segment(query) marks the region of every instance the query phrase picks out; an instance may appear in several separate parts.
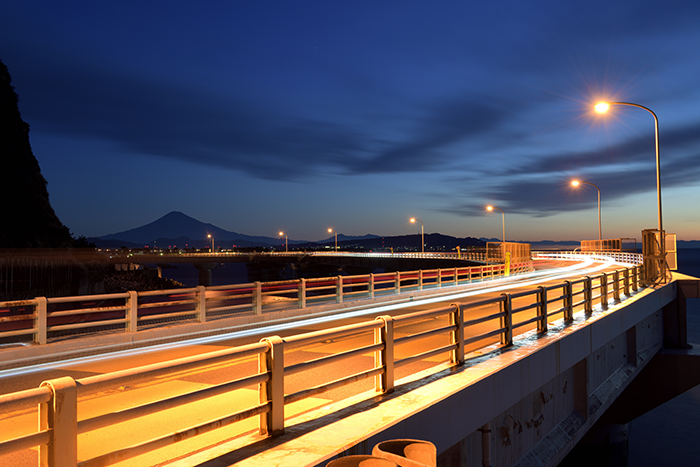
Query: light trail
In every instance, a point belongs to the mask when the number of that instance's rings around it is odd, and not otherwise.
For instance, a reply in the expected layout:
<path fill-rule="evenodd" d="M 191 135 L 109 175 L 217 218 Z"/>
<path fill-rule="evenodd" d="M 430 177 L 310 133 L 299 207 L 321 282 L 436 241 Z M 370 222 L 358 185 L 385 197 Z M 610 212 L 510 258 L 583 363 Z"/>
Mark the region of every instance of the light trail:
<path fill-rule="evenodd" d="M 550 270 L 537 271 L 516 276 L 491 280 L 486 286 L 484 282 L 463 285 L 459 288 L 468 287 L 472 290 L 445 294 L 429 298 L 416 299 L 412 297 L 401 299 L 400 303 L 395 303 L 368 308 L 359 303 L 362 308 L 298 321 L 292 324 L 286 322 L 258 328 L 177 342 L 114 352 L 108 354 L 75 358 L 30 366 L 0 371 L 0 378 L 28 374 L 60 366 L 64 368 L 88 362 L 92 363 L 110 360 L 127 356 L 143 355 L 148 353 L 174 349 L 194 345 L 210 344 L 234 338 L 275 335 L 273 333 L 300 326 L 307 326 L 327 323 L 341 319 L 354 318 L 366 315 L 379 315 L 404 308 L 461 299 L 485 293 L 501 292 L 512 288 L 538 284 L 545 280 L 556 280 L 596 272 L 610 267 L 614 264 L 622 265 L 627 263 L 617 263 L 610 258 L 587 258 L 581 261 L 581 256 L 571 257 L 580 263 Z"/>

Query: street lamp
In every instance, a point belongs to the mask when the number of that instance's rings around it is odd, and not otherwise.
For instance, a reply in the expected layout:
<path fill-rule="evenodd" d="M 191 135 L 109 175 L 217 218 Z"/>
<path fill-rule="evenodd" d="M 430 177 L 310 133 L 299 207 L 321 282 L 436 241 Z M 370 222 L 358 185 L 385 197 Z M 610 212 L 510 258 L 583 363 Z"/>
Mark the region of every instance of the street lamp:
<path fill-rule="evenodd" d="M 647 107 L 638 104 L 623 102 L 600 102 L 594 106 L 597 113 L 603 114 L 607 112 L 612 105 L 623 105 L 637 107 L 646 110 L 653 115 L 655 123 L 655 139 L 656 161 L 657 202 L 658 210 L 658 228 L 660 235 L 663 230 L 662 217 L 661 189 L 660 168 L 659 145 L 659 134 L 658 119 L 655 113 Z"/>
<path fill-rule="evenodd" d="M 419 222 L 421 225 L 421 248 L 422 246 L 421 252 L 424 253 L 424 248 L 425 244 L 424 239 L 424 226 L 423 222 L 418 219 L 414 218 L 411 218 L 410 221 L 412 223 Z"/>
<path fill-rule="evenodd" d="M 500 208 L 489 205 L 486 209 L 489 211 L 493 211 L 495 209 L 501 212 L 502 214 L 502 233 L 503 243 L 507 242 L 506 241 L 505 232 L 505 218 L 504 211 Z"/>
<path fill-rule="evenodd" d="M 335 235 L 335 249 L 336 253 L 338 251 L 337 238 L 337 232 L 336 232 L 331 228 L 329 228 L 328 231 L 330 233 L 334 233 Z"/>
<path fill-rule="evenodd" d="M 207 237 L 211 239 L 211 252 L 213 255 L 214 251 L 214 239 L 212 235 L 210 234 L 208 234 Z"/>
<path fill-rule="evenodd" d="M 287 236 L 284 232 L 280 231 L 279 234 L 280 236 L 284 235 L 285 239 L 285 252 L 288 252 L 288 240 Z"/>
<path fill-rule="evenodd" d="M 597 189 L 598 197 L 598 209 L 599 239 L 599 249 L 602 249 L 602 234 L 601 213 L 601 209 L 600 190 L 598 186 L 592 183 L 584 181 L 574 180 L 570 183 L 575 187 L 579 186 L 581 184 L 585 184 L 593 186 Z"/>

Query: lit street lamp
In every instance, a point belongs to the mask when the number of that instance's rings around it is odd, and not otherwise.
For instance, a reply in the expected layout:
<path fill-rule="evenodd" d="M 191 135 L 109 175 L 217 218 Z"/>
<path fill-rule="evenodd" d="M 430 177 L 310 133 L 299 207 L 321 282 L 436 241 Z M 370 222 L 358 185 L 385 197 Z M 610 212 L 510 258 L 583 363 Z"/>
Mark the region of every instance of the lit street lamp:
<path fill-rule="evenodd" d="M 598 195 L 598 213 L 599 235 L 599 249 L 602 249 L 602 240 L 601 213 L 601 209 L 600 190 L 598 186 L 592 183 L 584 181 L 575 180 L 571 182 L 572 186 L 576 187 L 581 184 L 585 184 L 590 185 L 596 188 Z"/>
<path fill-rule="evenodd" d="M 658 119 L 655 113 L 647 107 L 633 103 L 621 102 L 601 102 L 595 105 L 596 113 L 606 113 L 611 105 L 623 105 L 637 107 L 646 110 L 653 115 L 655 123 L 655 139 L 656 161 L 657 202 L 658 210 L 658 228 L 660 235 L 663 230 L 662 217 L 661 188 L 660 169 L 659 142 L 659 134 Z M 662 247 L 661 246 L 663 252 L 663 241 L 661 241 Z"/>
<path fill-rule="evenodd" d="M 422 246 L 421 252 L 424 253 L 424 248 L 425 244 L 424 239 L 424 226 L 423 222 L 418 219 L 414 218 L 411 218 L 410 221 L 412 223 L 419 222 L 421 225 L 421 248 Z"/>
<path fill-rule="evenodd" d="M 505 231 L 505 218 L 504 211 L 500 208 L 489 205 L 486 209 L 489 211 L 493 211 L 495 209 L 501 212 L 502 214 L 502 240 L 504 244 L 506 242 Z"/>
<path fill-rule="evenodd" d="M 211 252 L 213 255 L 214 251 L 214 239 L 212 235 L 210 234 L 208 234 L 207 237 L 211 239 Z"/>
<path fill-rule="evenodd" d="M 335 249 L 336 253 L 338 251 L 337 238 L 337 232 L 336 232 L 331 228 L 329 228 L 328 231 L 330 233 L 334 233 L 335 235 Z"/>
<path fill-rule="evenodd" d="M 284 235 L 285 239 L 285 252 L 288 252 L 288 238 L 286 234 L 284 232 L 280 231 L 279 234 L 280 236 Z"/>

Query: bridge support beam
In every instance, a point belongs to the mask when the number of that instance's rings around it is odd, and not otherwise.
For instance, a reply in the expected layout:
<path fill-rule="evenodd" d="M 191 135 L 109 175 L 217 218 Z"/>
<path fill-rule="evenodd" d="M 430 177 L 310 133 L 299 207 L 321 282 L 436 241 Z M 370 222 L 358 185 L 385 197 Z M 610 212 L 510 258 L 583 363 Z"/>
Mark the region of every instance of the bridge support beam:
<path fill-rule="evenodd" d="M 220 263 L 209 262 L 211 263 L 195 263 L 195 267 L 196 267 L 199 273 L 199 285 L 207 287 L 212 285 L 212 271 L 218 267 Z"/>

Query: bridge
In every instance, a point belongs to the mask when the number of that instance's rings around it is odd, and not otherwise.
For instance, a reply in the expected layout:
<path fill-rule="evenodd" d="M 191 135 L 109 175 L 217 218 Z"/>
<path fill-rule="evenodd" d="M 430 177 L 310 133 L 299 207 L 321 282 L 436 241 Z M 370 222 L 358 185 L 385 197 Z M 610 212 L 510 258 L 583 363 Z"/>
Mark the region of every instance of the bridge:
<path fill-rule="evenodd" d="M 446 252 L 375 252 L 325 251 L 259 252 L 223 251 L 211 252 L 162 251 L 114 252 L 107 258 L 108 263 L 125 270 L 133 269 L 137 265 L 156 264 L 161 277 L 163 268 L 170 265 L 184 263 L 192 264 L 199 270 L 199 285 L 208 286 L 213 285 L 212 276 L 216 268 L 223 263 L 244 263 L 271 268 L 279 268 L 289 265 L 299 271 L 316 268 L 313 275 L 318 276 L 318 266 L 324 266 L 347 273 L 354 274 L 369 273 L 379 268 L 388 271 L 430 269 L 470 265 L 503 263 L 507 254 L 512 262 L 522 262 L 530 259 L 530 245 L 509 242 L 499 243 L 487 243 L 485 247 L 474 247 L 464 251 Z"/>
<path fill-rule="evenodd" d="M 556 465 L 587 435 L 604 433 L 609 440 L 642 411 L 695 384 L 699 371 L 678 372 L 678 361 L 687 369 L 697 367 L 685 333 L 686 298 L 700 296 L 698 280 L 675 274 L 666 283 L 648 283 L 640 254 L 540 254 L 527 264 L 473 266 L 319 279 L 316 287 L 305 281 L 181 290 L 33 300 L 0 304 L 0 309 L 11 310 L 11 323 L 25 323 L 0 335 L 4 340 L 30 336 L 33 344 L 2 349 L 4 375 L 21 374 L 23 365 L 48 365 L 55 376 L 57 363 L 47 363 L 71 356 L 73 365 L 88 366 L 102 352 L 146 347 L 191 337 L 195 346 L 214 346 L 217 350 L 187 356 L 100 374 L 48 377 L 40 386 L 0 395 L 1 426 L 0 455 L 10 460 L 36 446 L 43 465 L 151 465 L 168 459 L 175 465 L 324 465 L 336 456 L 369 452 L 378 441 L 400 438 L 424 439 L 437 445 L 439 465 Z M 219 374 L 232 368 L 235 374 L 205 383 L 181 384 L 208 370 Z M 222 339 L 245 331 L 256 337 L 222 346 Z M 666 393 L 649 391 L 647 386 L 662 379 Z M 39 427 L 22 428 L 21 417 L 40 421 Z M 329 316 L 347 320 L 322 327 Z M 546 262 L 562 265 L 548 269 L 531 267 Z M 93 334 L 75 339 L 75 330 L 87 330 Z M 151 419 L 145 434 L 136 427 Z M 113 398 L 109 404 L 95 404 L 104 397 Z M 164 414 L 179 409 L 179 418 Z M 145 395 L 155 383 L 159 390 Z M 76 315 L 83 321 L 65 322 Z"/>

